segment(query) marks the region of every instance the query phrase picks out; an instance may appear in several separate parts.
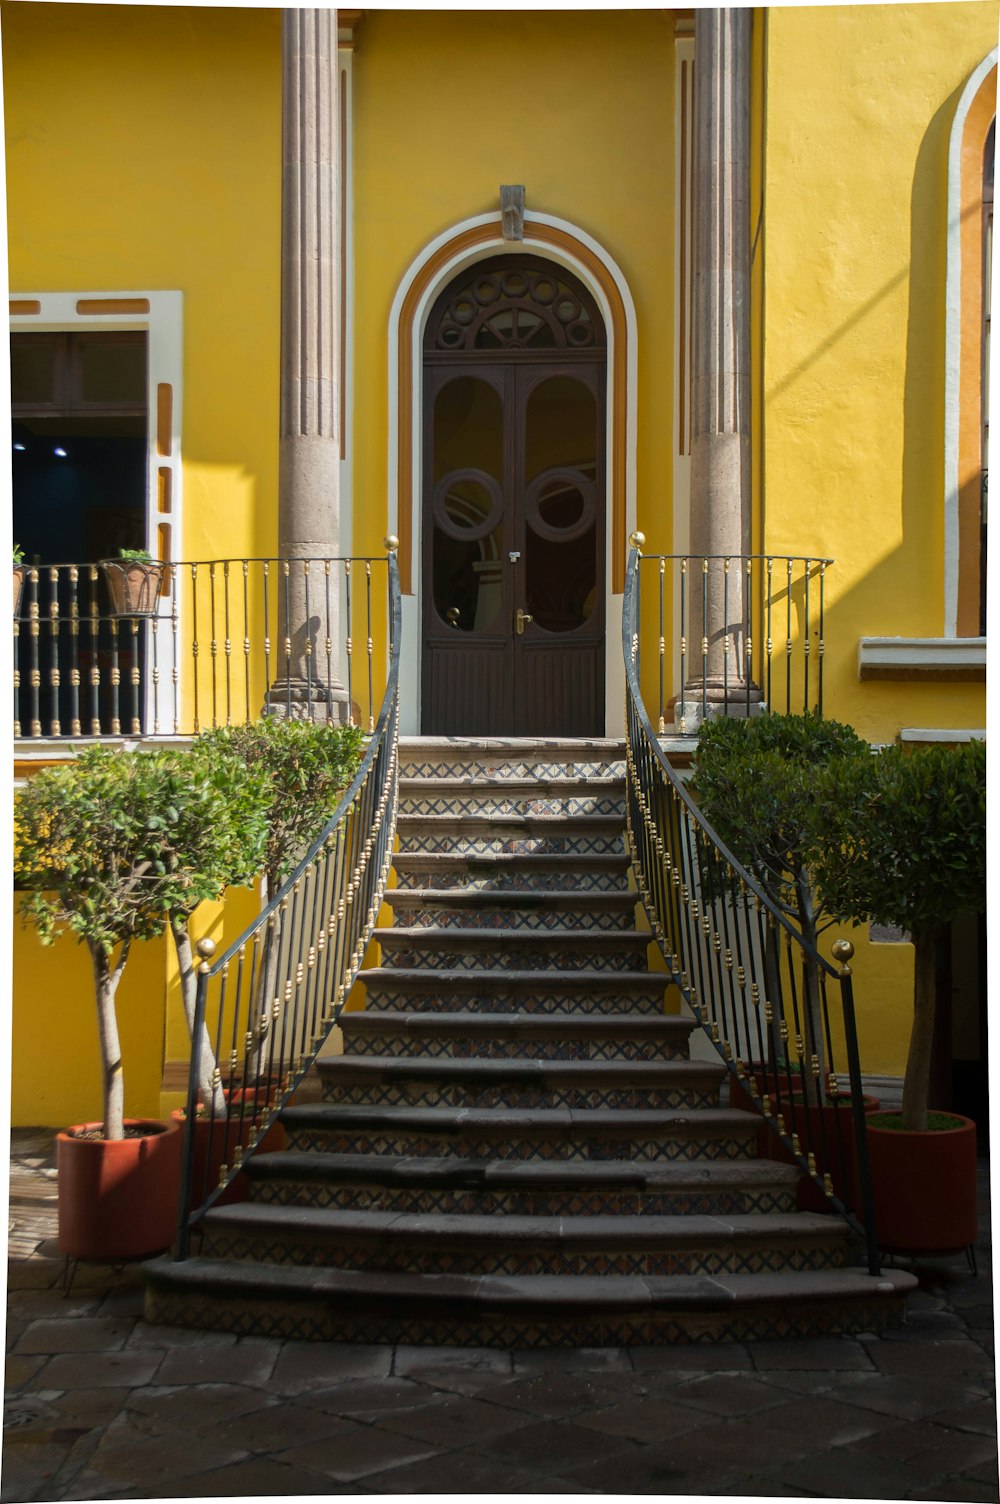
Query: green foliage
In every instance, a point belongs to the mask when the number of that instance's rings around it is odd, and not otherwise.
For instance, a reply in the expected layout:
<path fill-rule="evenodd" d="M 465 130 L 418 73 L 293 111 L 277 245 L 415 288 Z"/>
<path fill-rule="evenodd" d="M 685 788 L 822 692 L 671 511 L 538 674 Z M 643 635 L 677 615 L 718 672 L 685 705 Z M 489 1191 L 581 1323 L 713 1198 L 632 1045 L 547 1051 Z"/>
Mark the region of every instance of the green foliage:
<path fill-rule="evenodd" d="M 213 729 L 198 740 L 238 758 L 266 783 L 267 837 L 264 864 L 270 894 L 274 893 L 315 838 L 320 834 L 361 762 L 364 736 L 358 727 L 338 726 L 285 719 L 273 715 L 244 725 Z"/>
<path fill-rule="evenodd" d="M 23 564 L 24 558 L 24 553 L 22 548 L 18 544 L 13 544 L 13 566 L 17 567 Z"/>
<path fill-rule="evenodd" d="M 861 763 L 870 760 L 868 746 L 850 726 L 811 715 L 774 715 L 735 719 L 724 717 L 704 721 L 699 732 L 692 789 L 706 818 L 739 861 L 752 872 L 775 902 L 798 920 L 802 917 L 803 883 L 809 886 L 806 858 L 817 822 L 816 775 L 827 764 Z"/>
<path fill-rule="evenodd" d="M 119 558 L 122 562 L 129 563 L 152 563 L 152 558 L 150 552 L 145 549 L 125 549 L 123 548 L 119 550 Z"/>
<path fill-rule="evenodd" d="M 986 826 L 986 748 L 982 740 L 950 747 L 926 747 L 910 751 L 895 745 L 860 763 L 826 768 L 817 780 L 816 795 L 825 812 L 810 858 L 831 910 L 841 919 L 899 926 L 912 933 L 946 924 L 963 912 L 985 907 Z"/>
<path fill-rule="evenodd" d="M 160 935 L 172 914 L 190 914 L 201 901 L 218 898 L 229 884 L 249 883 L 262 865 L 267 829 L 266 817 L 267 781 L 236 758 L 195 746 L 191 753 L 159 751 L 126 755 L 99 748 L 88 749 L 67 766 L 47 769 L 30 779 L 17 800 L 15 815 L 15 881 L 27 893 L 21 911 L 36 922 L 43 942 L 50 943 L 62 927 L 108 955 L 118 943 Z"/>

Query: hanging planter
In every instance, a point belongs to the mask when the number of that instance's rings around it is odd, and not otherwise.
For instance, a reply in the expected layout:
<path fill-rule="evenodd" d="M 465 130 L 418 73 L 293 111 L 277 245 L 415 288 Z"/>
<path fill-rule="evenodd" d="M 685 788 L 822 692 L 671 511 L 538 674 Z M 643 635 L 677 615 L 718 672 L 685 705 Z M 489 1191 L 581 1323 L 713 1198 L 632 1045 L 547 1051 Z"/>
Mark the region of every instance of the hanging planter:
<path fill-rule="evenodd" d="M 118 559 L 106 559 L 98 561 L 107 582 L 112 604 L 112 616 L 145 617 L 155 615 L 165 567 L 164 562 L 152 560 L 148 552 L 122 550 Z"/>

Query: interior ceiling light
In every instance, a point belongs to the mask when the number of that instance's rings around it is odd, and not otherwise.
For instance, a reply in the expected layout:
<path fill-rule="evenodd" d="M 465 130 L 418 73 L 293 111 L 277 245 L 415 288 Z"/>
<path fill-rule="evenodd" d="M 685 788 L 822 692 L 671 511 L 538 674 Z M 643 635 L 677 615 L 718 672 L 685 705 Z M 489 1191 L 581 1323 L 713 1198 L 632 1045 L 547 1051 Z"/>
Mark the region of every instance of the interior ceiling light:
<path fill-rule="evenodd" d="M 55 456 L 63 458 L 67 457 L 67 451 L 61 446 L 54 447 L 53 453 Z"/>
<path fill-rule="evenodd" d="M 26 445 L 20 442 L 16 442 L 12 445 L 14 450 L 20 452 L 26 452 Z"/>

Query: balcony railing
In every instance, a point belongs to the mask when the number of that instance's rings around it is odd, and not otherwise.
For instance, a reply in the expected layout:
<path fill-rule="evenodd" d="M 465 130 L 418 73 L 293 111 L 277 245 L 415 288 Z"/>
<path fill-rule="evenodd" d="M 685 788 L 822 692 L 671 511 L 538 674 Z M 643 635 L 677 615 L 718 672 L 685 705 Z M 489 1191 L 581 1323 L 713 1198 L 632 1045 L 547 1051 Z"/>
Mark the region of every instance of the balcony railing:
<path fill-rule="evenodd" d="M 642 554 L 638 558 L 635 617 L 646 649 L 641 669 L 650 705 L 657 704 L 657 732 L 691 733 L 715 701 L 728 714 L 761 703 L 773 711 L 823 710 L 825 634 L 825 585 L 832 559 L 763 554 L 741 556 Z M 649 648 L 656 641 L 655 681 L 650 675 Z"/>
<path fill-rule="evenodd" d="M 15 571 L 13 736 L 22 742 L 44 738 L 161 737 L 195 734 L 204 728 L 255 719 L 266 706 L 315 719 L 345 719 L 337 700 L 346 700 L 353 722 L 372 731 L 385 674 L 387 581 L 385 556 L 323 559 L 253 558 L 188 561 L 158 565 L 142 596 L 116 601 L 114 587 L 122 566 L 85 563 L 26 565 Z"/>
<path fill-rule="evenodd" d="M 255 1151 L 268 1149 L 277 1114 L 305 1077 L 340 1016 L 375 925 L 388 878 L 396 820 L 398 780 L 397 755 L 401 602 L 395 553 L 387 564 L 389 665 L 384 697 L 361 766 L 323 832 L 251 926 L 218 957 L 212 960 L 213 947 L 202 942 L 186 1115 L 181 1208 L 176 1258 L 185 1259 L 204 1211 L 221 1197 Z M 202 1053 L 206 1040 L 215 1054 L 210 1101 L 201 1100 Z"/>
<path fill-rule="evenodd" d="M 671 767 L 644 704 L 638 678 L 640 574 L 650 567 L 663 578 L 659 559 L 641 560 L 633 547 L 629 560 L 623 610 L 623 645 L 626 675 L 627 793 L 628 837 L 640 896 L 674 985 L 726 1064 L 739 1104 L 761 1115 L 762 1148 L 795 1161 L 810 1180 L 813 1205 L 839 1210 L 866 1241 L 870 1273 L 879 1271 L 851 973 L 849 942 L 837 942 L 838 963 L 835 967 L 806 942 L 716 835 Z"/>

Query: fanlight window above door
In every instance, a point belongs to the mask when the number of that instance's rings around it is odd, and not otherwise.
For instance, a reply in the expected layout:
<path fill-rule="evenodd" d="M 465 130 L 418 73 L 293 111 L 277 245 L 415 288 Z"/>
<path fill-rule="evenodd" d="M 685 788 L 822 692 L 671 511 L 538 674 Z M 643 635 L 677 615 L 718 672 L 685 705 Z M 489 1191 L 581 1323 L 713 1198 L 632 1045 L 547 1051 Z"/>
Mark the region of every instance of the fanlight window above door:
<path fill-rule="evenodd" d="M 432 311 L 425 337 L 425 350 L 444 353 L 561 350 L 603 351 L 605 344 L 604 324 L 591 297 L 562 278 L 558 267 L 539 258 L 501 257 L 475 264 L 459 284 L 452 283 Z"/>

